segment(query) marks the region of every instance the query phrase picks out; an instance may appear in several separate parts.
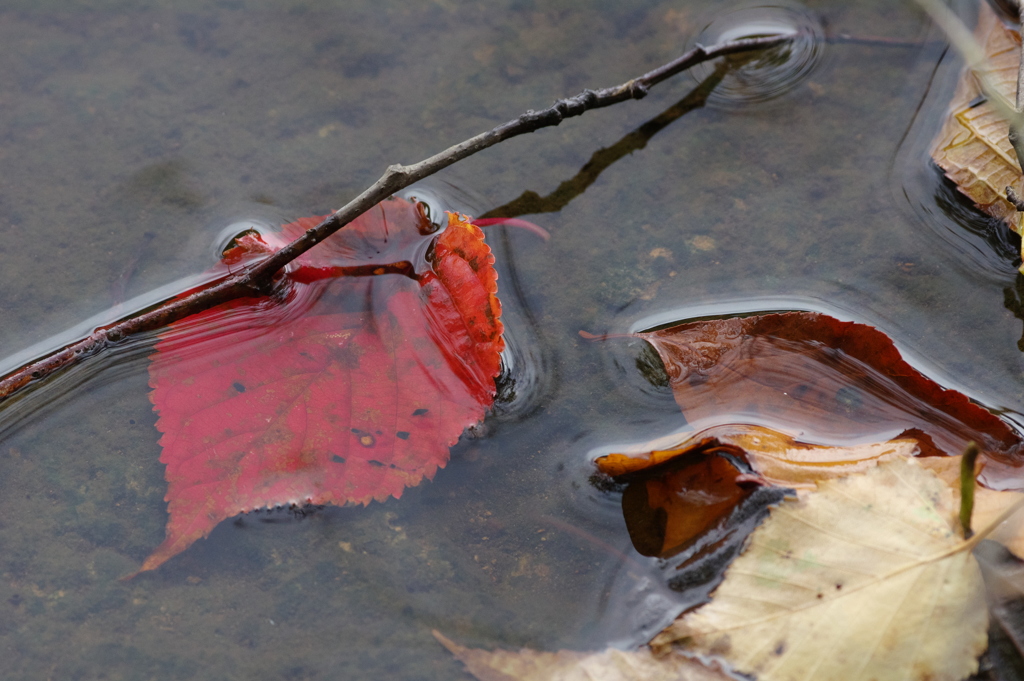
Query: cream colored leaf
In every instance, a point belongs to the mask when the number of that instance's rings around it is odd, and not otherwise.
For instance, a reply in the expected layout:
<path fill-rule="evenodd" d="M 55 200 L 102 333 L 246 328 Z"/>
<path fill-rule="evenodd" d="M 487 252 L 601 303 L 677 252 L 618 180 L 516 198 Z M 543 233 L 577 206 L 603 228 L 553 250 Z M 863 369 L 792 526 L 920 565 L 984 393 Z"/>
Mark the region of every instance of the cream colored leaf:
<path fill-rule="evenodd" d="M 435 630 L 434 636 L 465 665 L 470 674 L 483 681 L 731 681 L 731 677 L 674 652 L 657 658 L 647 648 L 637 651 L 624 651 L 612 649 L 601 652 L 587 653 L 570 651 L 546 652 L 523 649 L 519 651 L 496 650 L 492 652 L 460 646 Z"/>
<path fill-rule="evenodd" d="M 683 617 L 655 638 L 651 645 L 660 652 L 681 641 L 691 653 L 722 657 L 738 672 L 755 675 L 761 681 L 904 681 L 908 680 L 959 681 L 977 670 L 977 658 L 986 648 L 987 615 L 984 589 L 978 565 L 952 524 L 952 492 L 944 482 L 912 460 L 899 459 L 884 463 L 866 473 L 822 482 L 818 492 L 773 509 L 768 520 L 752 534 L 746 552 L 731 565 L 709 604 Z"/>
<path fill-rule="evenodd" d="M 973 200 L 984 212 L 1003 220 L 1018 233 L 1022 234 L 1022 216 L 1006 199 L 1005 186 L 1012 186 L 1020 196 L 1024 191 L 1024 181 L 1016 155 L 1008 138 L 1009 122 L 994 103 L 985 98 L 980 78 L 975 73 L 965 67 L 950 107 L 950 113 L 935 141 L 931 156 L 963 193 Z M 975 38 L 984 45 L 987 62 L 983 71 L 990 85 L 1000 94 L 1011 101 L 1015 98 L 1021 39 L 1018 33 L 1006 27 L 986 2 L 981 2 Z"/>

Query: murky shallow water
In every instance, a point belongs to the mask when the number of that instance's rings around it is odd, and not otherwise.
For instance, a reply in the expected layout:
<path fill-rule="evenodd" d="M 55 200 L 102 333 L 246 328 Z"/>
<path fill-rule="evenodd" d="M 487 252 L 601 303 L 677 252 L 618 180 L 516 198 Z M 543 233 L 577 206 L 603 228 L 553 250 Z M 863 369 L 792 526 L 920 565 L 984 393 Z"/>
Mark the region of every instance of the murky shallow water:
<path fill-rule="evenodd" d="M 592 449 L 672 432 L 682 420 L 669 394 L 639 377 L 630 341 L 585 342 L 578 331 L 599 334 L 729 311 L 815 309 L 880 327 L 927 374 L 1013 416 L 1024 403 L 1020 289 L 1011 252 L 997 237 L 962 234 L 937 204 L 941 185 L 922 155 L 958 68 L 949 60 L 936 70 L 944 46 L 911 2 L 808 2 L 828 34 L 869 39 L 834 43 L 802 83 L 782 97 L 744 108 L 692 110 L 605 169 L 583 193 L 558 212 L 528 217 L 553 233 L 548 243 L 516 229 L 493 232 L 507 298 L 523 364 L 539 368 L 524 400 L 498 412 L 474 438 L 464 438 L 436 479 L 384 504 L 322 511 L 299 521 L 287 515 L 248 516 L 226 524 L 156 572 L 121 583 L 163 538 L 165 489 L 145 374 L 145 348 L 37 396 L 7 416 L 0 451 L 0 648 L 7 678 L 459 678 L 460 668 L 429 634 L 432 627 L 465 644 L 585 649 L 640 641 L 701 591 L 673 592 L 665 575 L 675 569 L 632 550 L 615 492 L 590 485 Z M 13 355 L 111 308 L 208 269 L 221 230 L 241 220 L 284 221 L 337 208 L 394 162 L 410 162 L 564 94 L 623 81 L 671 58 L 700 31 L 719 2 L 511 3 L 328 3 L 313 1 L 6 3 L 0 23 L 0 355 Z M 685 75 L 637 103 L 621 105 L 500 146 L 445 172 L 429 185 L 477 215 L 531 190 L 544 195 L 578 173 L 589 158 L 673 106 L 693 85 Z"/>

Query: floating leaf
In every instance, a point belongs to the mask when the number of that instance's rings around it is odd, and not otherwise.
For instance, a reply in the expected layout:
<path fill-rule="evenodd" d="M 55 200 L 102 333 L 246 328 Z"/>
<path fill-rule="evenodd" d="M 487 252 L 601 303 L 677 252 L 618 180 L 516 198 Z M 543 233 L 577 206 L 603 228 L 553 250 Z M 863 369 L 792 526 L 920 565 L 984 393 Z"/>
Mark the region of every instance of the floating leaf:
<path fill-rule="evenodd" d="M 731 565 L 710 603 L 680 619 L 652 641 L 656 653 L 680 642 L 690 653 L 724 658 L 740 673 L 755 675 L 760 680 L 873 681 L 916 679 L 934 681 L 959 681 L 977 670 L 977 658 L 986 648 L 987 615 L 984 586 L 978 564 L 950 521 L 953 512 L 950 488 L 912 459 L 896 459 L 864 473 L 822 483 L 818 492 L 774 508 L 768 520 L 749 538 L 746 552 Z"/>
<path fill-rule="evenodd" d="M 931 153 L 933 159 L 951 181 L 983 211 L 1006 222 L 1019 235 L 1024 227 L 1023 217 L 1007 199 L 1005 188 L 1011 185 L 1019 195 L 1024 195 L 1024 180 L 1016 154 L 1008 138 L 1009 122 L 984 92 L 979 75 L 965 67 L 951 103 L 949 115 L 934 143 Z M 986 2 L 979 2 L 980 13 L 975 32 L 975 39 L 983 45 L 987 61 L 981 68 L 990 85 L 1008 101 L 1015 101 L 1021 42 L 1019 34 L 1005 25 Z"/>
<path fill-rule="evenodd" d="M 143 563 L 142 570 L 153 569 L 211 531 L 221 520 L 256 509 L 293 505 L 364 503 L 399 495 L 446 464 L 449 446 L 457 441 L 464 428 L 481 420 L 493 400 L 503 342 L 493 258 L 479 229 L 462 216 L 450 215 L 447 228 L 438 236 L 418 204 L 392 198 L 374 209 L 290 265 L 274 296 L 236 300 L 180 321 L 162 336 L 150 363 L 150 381 L 166 471 L 169 518 L 166 541 Z M 225 267 L 276 249 L 321 219 L 309 218 L 285 226 L 280 235 L 243 236 L 225 256 Z"/>
<path fill-rule="evenodd" d="M 708 428 L 746 423 L 780 431 L 794 443 L 852 446 L 902 438 L 916 439 L 923 455 L 959 454 L 970 440 L 979 443 L 987 459 L 980 479 L 992 489 L 1023 488 L 1020 436 L 1002 420 L 955 390 L 946 390 L 907 364 L 888 337 L 868 325 L 841 321 L 819 313 L 797 312 L 693 322 L 637 335 L 653 345 L 663 361 L 676 400 L 691 427 L 698 432 Z M 777 462 L 792 469 L 785 453 Z"/>
<path fill-rule="evenodd" d="M 460 646 L 435 630 L 433 635 L 466 666 L 467 671 L 481 681 L 728 681 L 732 677 L 678 654 L 655 657 L 650 650 L 626 651 L 611 649 L 601 652 L 588 653 L 571 651 L 547 652 L 524 649 L 516 652 L 497 649 L 492 652 Z"/>

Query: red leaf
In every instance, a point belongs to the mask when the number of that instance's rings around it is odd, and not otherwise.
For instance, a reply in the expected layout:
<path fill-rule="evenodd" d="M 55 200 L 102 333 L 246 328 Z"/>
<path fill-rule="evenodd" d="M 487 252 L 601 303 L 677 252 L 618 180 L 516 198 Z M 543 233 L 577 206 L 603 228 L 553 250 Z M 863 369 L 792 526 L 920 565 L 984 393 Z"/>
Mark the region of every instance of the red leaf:
<path fill-rule="evenodd" d="M 464 428 L 481 420 L 493 401 L 503 342 L 493 257 L 479 229 L 462 216 L 449 215 L 449 225 L 438 237 L 418 205 L 394 198 L 381 204 L 299 259 L 288 269 L 277 296 L 236 300 L 178 322 L 160 340 L 151 358 L 150 381 L 166 470 L 169 519 L 166 539 L 140 569 L 152 570 L 210 532 L 222 520 L 244 512 L 283 505 L 367 503 L 401 495 L 403 489 L 431 476 L 448 461 L 448 447 L 457 441 Z M 224 257 L 228 268 L 261 253 L 272 252 L 321 220 L 307 217 L 283 227 L 280 235 L 242 237 Z"/>
<path fill-rule="evenodd" d="M 697 431 L 724 424 L 754 424 L 785 431 L 801 441 L 837 445 L 869 442 L 906 435 L 919 441 L 922 454 L 961 454 L 968 441 L 976 441 L 988 457 L 980 480 L 993 489 L 1024 489 L 1020 435 L 996 416 L 957 391 L 945 389 L 906 364 L 888 336 L 868 325 L 840 321 L 822 314 L 801 312 L 693 322 L 638 335 L 653 344 L 665 364 L 675 398 L 690 425 Z"/>

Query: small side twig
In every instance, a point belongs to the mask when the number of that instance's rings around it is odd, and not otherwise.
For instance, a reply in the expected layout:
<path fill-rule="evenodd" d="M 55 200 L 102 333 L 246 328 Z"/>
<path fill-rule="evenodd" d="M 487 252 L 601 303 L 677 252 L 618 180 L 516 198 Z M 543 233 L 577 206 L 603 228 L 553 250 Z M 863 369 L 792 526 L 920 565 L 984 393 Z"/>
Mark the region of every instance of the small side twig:
<path fill-rule="evenodd" d="M 295 259 L 389 196 L 461 160 L 510 138 L 560 124 L 565 119 L 581 115 L 587 111 L 646 96 L 650 88 L 693 66 L 722 56 L 774 47 L 793 40 L 794 35 L 777 35 L 723 42 L 708 48 L 699 45 L 676 59 L 635 79 L 613 87 L 597 90 L 585 90 L 578 95 L 556 101 L 551 107 L 537 111 L 530 110 L 515 119 L 466 140 L 415 164 L 390 166 L 378 180 L 354 199 L 297 239 L 272 255 L 189 295 L 164 302 L 145 312 L 99 328 L 87 337 L 57 350 L 26 365 L 0 379 L 0 402 L 18 391 L 107 348 L 132 335 L 159 329 L 183 318 L 237 298 L 265 295 L 271 290 L 275 274 Z"/>
<path fill-rule="evenodd" d="M 960 483 L 960 508 L 959 517 L 965 539 L 970 539 L 973 534 L 971 523 L 974 503 L 974 493 L 976 482 L 976 475 L 975 470 L 977 458 L 980 452 L 978 445 L 972 441 L 966 447 L 961 460 Z"/>

